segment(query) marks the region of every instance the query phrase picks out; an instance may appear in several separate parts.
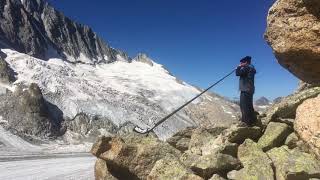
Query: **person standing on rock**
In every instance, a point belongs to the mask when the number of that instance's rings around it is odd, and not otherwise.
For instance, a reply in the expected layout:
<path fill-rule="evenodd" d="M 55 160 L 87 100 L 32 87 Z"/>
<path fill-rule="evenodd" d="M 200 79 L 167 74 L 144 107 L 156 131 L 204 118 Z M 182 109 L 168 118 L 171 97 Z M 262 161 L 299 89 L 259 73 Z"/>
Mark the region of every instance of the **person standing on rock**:
<path fill-rule="evenodd" d="M 240 126 L 252 126 L 255 122 L 256 121 L 255 112 L 253 106 L 253 95 L 255 91 L 254 80 L 254 76 L 255 78 L 256 71 L 254 67 L 251 63 L 251 58 L 250 56 L 246 56 L 240 60 L 240 64 L 236 69 L 236 76 L 240 77 L 239 81 L 240 99 L 240 107 L 242 115 L 241 120 Z"/>

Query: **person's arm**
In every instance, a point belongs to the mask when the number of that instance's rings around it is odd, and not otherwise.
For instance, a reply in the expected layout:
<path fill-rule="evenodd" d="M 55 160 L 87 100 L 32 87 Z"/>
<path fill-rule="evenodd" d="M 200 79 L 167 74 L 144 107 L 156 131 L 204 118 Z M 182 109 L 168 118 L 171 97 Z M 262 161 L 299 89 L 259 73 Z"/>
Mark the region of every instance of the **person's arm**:
<path fill-rule="evenodd" d="M 246 76 L 247 75 L 249 71 L 247 66 L 238 66 L 236 70 L 236 76 Z"/>

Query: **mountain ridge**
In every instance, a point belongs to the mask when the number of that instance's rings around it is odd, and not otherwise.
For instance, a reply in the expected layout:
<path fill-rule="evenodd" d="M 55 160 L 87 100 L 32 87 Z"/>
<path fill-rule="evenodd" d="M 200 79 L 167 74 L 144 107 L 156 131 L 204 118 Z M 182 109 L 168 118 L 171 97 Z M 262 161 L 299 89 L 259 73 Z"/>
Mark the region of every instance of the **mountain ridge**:
<path fill-rule="evenodd" d="M 120 60 L 130 61 L 131 59 L 123 51 L 117 50 L 111 47 L 88 26 L 75 22 L 58 11 L 50 5 L 47 1 L 41 0 L 5 0 L 0 2 L 0 39 L 20 52 L 28 54 L 42 59 L 61 58 L 72 62 L 97 63 L 108 63 Z"/>

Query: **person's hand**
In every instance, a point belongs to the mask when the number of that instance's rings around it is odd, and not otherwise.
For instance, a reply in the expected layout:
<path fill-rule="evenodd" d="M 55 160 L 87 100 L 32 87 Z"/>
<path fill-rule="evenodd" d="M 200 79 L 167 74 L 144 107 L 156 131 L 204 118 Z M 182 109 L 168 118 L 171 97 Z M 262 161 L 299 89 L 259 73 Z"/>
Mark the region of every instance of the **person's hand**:
<path fill-rule="evenodd" d="M 247 62 L 243 63 L 239 63 L 241 64 L 238 66 L 242 67 L 248 64 L 247 63 Z"/>

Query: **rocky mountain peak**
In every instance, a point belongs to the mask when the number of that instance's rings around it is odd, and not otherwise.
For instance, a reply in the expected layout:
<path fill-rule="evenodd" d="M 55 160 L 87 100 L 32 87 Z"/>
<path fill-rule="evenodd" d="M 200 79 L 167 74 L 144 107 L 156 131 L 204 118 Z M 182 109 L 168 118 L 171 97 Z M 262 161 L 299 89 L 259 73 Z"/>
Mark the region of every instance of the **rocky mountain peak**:
<path fill-rule="evenodd" d="M 270 101 L 265 97 L 261 96 L 263 97 L 261 97 L 255 101 L 255 105 L 262 106 L 266 105 L 270 105 Z"/>
<path fill-rule="evenodd" d="M 62 58 L 69 61 L 76 62 L 89 63 L 91 64 L 104 62 L 107 63 L 119 60 L 129 61 L 129 57 L 123 52 L 115 49 L 111 47 L 90 28 L 87 26 L 74 22 L 55 9 L 47 2 L 43 0 L 25 0 L 21 1 L 17 0 L 3 0 L 0 4 L 0 40 L 9 46 L 23 53 L 29 54 L 38 58 L 44 59 L 57 58 Z"/>
<path fill-rule="evenodd" d="M 134 61 L 141 62 L 151 65 L 149 66 L 153 66 L 153 60 L 148 57 L 147 54 L 143 53 L 139 53 L 133 60 Z"/>

